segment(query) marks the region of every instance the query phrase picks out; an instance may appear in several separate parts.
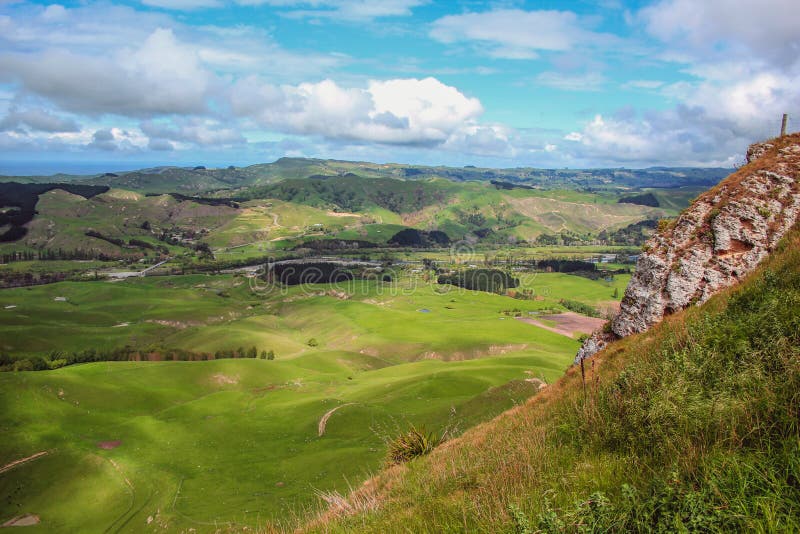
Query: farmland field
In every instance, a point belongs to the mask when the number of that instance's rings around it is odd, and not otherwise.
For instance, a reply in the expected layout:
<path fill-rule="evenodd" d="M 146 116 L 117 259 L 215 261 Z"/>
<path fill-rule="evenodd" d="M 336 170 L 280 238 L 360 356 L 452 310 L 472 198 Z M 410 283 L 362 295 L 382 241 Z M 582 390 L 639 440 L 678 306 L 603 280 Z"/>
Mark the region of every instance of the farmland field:
<path fill-rule="evenodd" d="M 610 300 L 614 287 L 624 287 L 628 276 L 618 274 L 611 283 L 551 272 L 522 275 L 522 287 L 532 289 L 539 297 L 526 300 L 428 283 L 423 276 L 406 272 L 391 283 L 368 281 L 263 289 L 242 275 L 200 275 L 136 278 L 118 282 L 101 281 L 71 282 L 4 290 L 0 294 L 0 350 L 15 356 L 67 353 L 91 348 L 108 350 L 125 346 L 151 347 L 152 352 L 175 348 L 207 353 L 253 347 L 259 351 L 274 351 L 275 359 L 224 359 L 208 361 L 101 362 L 69 366 L 50 371 L 0 374 L 0 425 L 4 438 L 0 450 L 0 465 L 47 451 L 43 454 L 0 475 L 2 519 L 32 512 L 42 520 L 32 531 L 137 531 L 162 524 L 172 529 L 259 526 L 306 516 L 320 506 L 319 491 L 346 491 L 383 466 L 387 440 L 413 425 L 452 436 L 520 402 L 563 373 L 579 341 L 514 319 L 509 310 L 524 316 L 561 309 L 558 300 L 580 298 L 592 306 Z M 328 419 L 320 436 L 320 419 L 337 406 Z"/>

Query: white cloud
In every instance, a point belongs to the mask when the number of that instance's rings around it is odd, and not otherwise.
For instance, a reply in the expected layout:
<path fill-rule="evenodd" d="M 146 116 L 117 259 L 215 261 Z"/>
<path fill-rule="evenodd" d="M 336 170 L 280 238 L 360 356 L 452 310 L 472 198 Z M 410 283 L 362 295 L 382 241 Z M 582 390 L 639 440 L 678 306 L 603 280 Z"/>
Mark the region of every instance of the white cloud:
<path fill-rule="evenodd" d="M 649 33 L 676 48 L 699 57 L 715 56 L 719 58 L 730 57 L 731 54 L 754 57 L 785 66 L 796 63 L 800 52 L 800 12 L 796 0 L 704 0 L 699 2 L 695 0 L 662 0 L 639 11 L 638 19 L 644 23 Z"/>
<path fill-rule="evenodd" d="M 161 141 L 184 143 L 189 143 L 201 146 L 219 146 L 241 144 L 247 141 L 238 129 L 227 127 L 215 120 L 196 118 L 177 118 L 170 121 L 161 120 L 157 121 L 143 121 L 140 125 L 141 132 L 149 138 L 150 145 L 165 146 Z"/>
<path fill-rule="evenodd" d="M 141 149 L 144 140 L 138 134 L 117 128 L 103 128 L 95 131 L 92 135 L 91 142 L 86 145 L 89 149 L 104 151 L 137 151 Z"/>
<path fill-rule="evenodd" d="M 529 59 L 537 57 L 539 51 L 550 51 L 563 52 L 582 46 L 596 45 L 616 40 L 613 36 L 594 32 L 585 28 L 586 24 L 574 13 L 567 11 L 544 10 L 538 11 L 527 11 L 516 9 L 500 9 L 491 11 L 444 16 L 433 23 L 430 33 L 431 38 L 447 44 L 462 42 L 476 43 L 489 47 L 486 51 L 492 56 L 510 59 Z"/>
<path fill-rule="evenodd" d="M 200 113 L 207 109 L 207 99 L 213 75 L 202 67 L 193 48 L 179 42 L 171 30 L 159 28 L 152 33 L 136 48 L 119 49 L 108 57 L 80 54 L 59 50 L 48 50 L 37 53 L 19 53 L 0 54 L 0 71 L 4 72 L 6 81 L 19 82 L 26 91 L 45 97 L 66 110 L 94 114 L 108 113 L 135 116 L 165 113 Z"/>
<path fill-rule="evenodd" d="M 664 44 L 659 60 L 678 64 L 690 78 L 670 84 L 647 80 L 637 80 L 621 84 L 623 88 L 657 90 L 665 97 L 677 103 L 673 109 L 637 115 L 599 116 L 565 138 L 571 142 L 576 154 L 584 158 L 604 158 L 609 161 L 646 163 L 664 161 L 703 165 L 735 163 L 739 161 L 748 143 L 777 135 L 781 113 L 800 114 L 800 14 L 795 1 L 708 0 L 701 2 L 686 0 L 662 0 L 640 11 L 632 17 L 632 22 L 643 24 L 648 33 Z"/>
<path fill-rule="evenodd" d="M 252 77 L 237 83 L 232 94 L 232 109 L 239 116 L 252 119 L 262 126 L 277 129 L 288 133 L 324 136 L 328 138 L 391 144 L 441 145 L 463 128 L 475 126 L 484 109 L 478 100 L 464 95 L 454 87 L 448 86 L 433 78 L 371 81 L 366 88 L 344 88 L 330 80 L 293 86 L 275 86 Z"/>

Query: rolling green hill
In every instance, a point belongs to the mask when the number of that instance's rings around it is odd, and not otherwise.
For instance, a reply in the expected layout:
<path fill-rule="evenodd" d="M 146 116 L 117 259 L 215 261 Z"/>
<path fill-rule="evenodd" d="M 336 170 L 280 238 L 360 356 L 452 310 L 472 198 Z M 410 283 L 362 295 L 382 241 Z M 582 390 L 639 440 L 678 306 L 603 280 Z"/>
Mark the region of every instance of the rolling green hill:
<path fill-rule="evenodd" d="M 551 382 L 561 375 L 579 344 L 576 339 L 513 318 L 505 312 L 513 309 L 531 317 L 542 311 L 562 309 L 559 298 L 579 298 L 595 305 L 612 299 L 613 288 L 625 287 L 626 275 L 611 283 L 555 273 L 538 273 L 521 284 L 542 298 L 527 300 L 427 283 L 424 276 L 409 270 L 391 284 L 357 280 L 348 285 L 312 285 L 252 292 L 248 279 L 235 275 L 153 277 L 120 281 L 70 282 L 0 291 L 0 351 L 16 359 L 34 354 L 53 362 L 74 351 L 138 347 L 142 353 L 163 360 L 171 347 L 206 353 L 242 348 L 276 352 L 276 359 L 232 359 L 204 361 L 101 362 L 68 366 L 50 371 L 0 373 L 0 425 L 5 439 L 0 444 L 0 467 L 42 452 L 46 453 L 0 473 L 0 520 L 35 513 L 42 523 L 31 531 L 62 532 L 116 530 L 133 533 L 155 528 L 171 531 L 262 528 L 273 522 L 288 525 L 319 508 L 318 491 L 345 493 L 383 466 L 387 440 L 413 424 L 452 436 L 521 402 L 537 391 L 541 380 Z M 320 436 L 321 419 L 331 411 Z"/>

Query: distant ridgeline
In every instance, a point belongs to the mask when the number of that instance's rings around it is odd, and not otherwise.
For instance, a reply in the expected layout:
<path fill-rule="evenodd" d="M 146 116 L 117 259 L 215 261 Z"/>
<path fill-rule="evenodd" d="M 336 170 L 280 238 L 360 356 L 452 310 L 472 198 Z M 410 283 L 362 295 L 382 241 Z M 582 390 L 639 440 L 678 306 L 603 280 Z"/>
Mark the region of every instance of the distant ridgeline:
<path fill-rule="evenodd" d="M 36 213 L 35 208 L 40 195 L 55 189 L 60 189 L 72 194 L 81 196 L 88 199 L 109 190 L 109 186 L 100 186 L 56 183 L 40 184 L 24 184 L 13 182 L 0 183 L 0 228 L 8 225 L 12 226 L 0 235 L 0 242 L 8 242 L 18 240 L 26 235 L 27 230 L 23 225 L 31 221 Z"/>

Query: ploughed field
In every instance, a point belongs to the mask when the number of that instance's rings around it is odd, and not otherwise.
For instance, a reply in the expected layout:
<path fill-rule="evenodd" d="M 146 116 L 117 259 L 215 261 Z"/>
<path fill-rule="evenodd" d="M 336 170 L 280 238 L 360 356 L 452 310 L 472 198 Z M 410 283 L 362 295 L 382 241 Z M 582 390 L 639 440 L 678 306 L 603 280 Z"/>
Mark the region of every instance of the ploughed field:
<path fill-rule="evenodd" d="M 157 529 L 211 531 L 217 528 L 290 524 L 320 508 L 319 492 L 347 491 L 384 465 L 386 441 L 412 425 L 453 435 L 522 401 L 562 374 L 579 346 L 578 340 L 513 318 L 534 317 L 560 310 L 559 299 L 576 300 L 600 308 L 627 284 L 627 276 L 617 275 L 612 283 L 553 273 L 522 276 L 522 288 L 533 289 L 533 299 L 527 300 L 433 284 L 407 273 L 390 283 L 355 280 L 344 284 L 265 289 L 240 275 L 135 278 L 118 282 L 71 282 L 0 291 L 0 351 L 15 357 L 46 355 L 51 360 L 72 352 L 136 347 L 158 361 L 172 348 L 211 354 L 255 347 L 258 354 L 274 351 L 275 360 L 246 358 L 205 361 L 96 362 L 43 371 L 0 373 L 0 522 L 33 513 L 42 521 L 29 531 L 140 531 Z M 45 451 L 25 462 L 2 467 Z"/>

